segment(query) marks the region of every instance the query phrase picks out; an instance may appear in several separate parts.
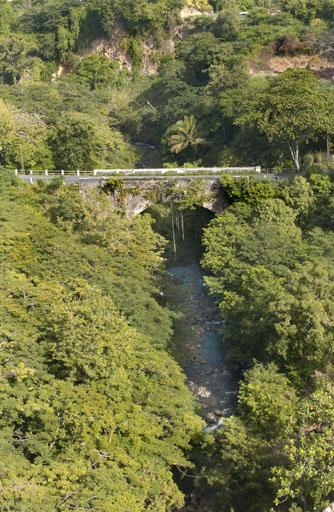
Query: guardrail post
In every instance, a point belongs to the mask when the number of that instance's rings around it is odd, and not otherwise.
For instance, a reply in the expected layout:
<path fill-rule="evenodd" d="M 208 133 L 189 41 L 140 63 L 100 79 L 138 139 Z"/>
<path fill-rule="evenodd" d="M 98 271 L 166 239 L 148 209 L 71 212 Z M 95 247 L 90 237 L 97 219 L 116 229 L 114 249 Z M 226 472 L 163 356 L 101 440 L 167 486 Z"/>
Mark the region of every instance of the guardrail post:
<path fill-rule="evenodd" d="M 48 170 L 45 170 L 45 176 L 48 176 Z"/>
<path fill-rule="evenodd" d="M 77 170 L 77 176 L 80 176 L 80 170 Z"/>
<path fill-rule="evenodd" d="M 64 174 L 64 170 L 61 170 L 61 175 L 64 176 L 65 172 Z"/>
<path fill-rule="evenodd" d="M 29 174 L 32 175 L 33 173 L 32 169 L 31 171 L 30 169 Z"/>
<path fill-rule="evenodd" d="M 260 173 L 261 171 L 261 166 L 256 166 L 255 168 L 255 172 Z"/>
<path fill-rule="evenodd" d="M 93 171 L 93 175 L 96 176 L 97 176 L 97 170 L 94 169 Z"/>
<path fill-rule="evenodd" d="M 18 169 L 15 169 L 14 173 L 16 177 L 18 174 Z"/>

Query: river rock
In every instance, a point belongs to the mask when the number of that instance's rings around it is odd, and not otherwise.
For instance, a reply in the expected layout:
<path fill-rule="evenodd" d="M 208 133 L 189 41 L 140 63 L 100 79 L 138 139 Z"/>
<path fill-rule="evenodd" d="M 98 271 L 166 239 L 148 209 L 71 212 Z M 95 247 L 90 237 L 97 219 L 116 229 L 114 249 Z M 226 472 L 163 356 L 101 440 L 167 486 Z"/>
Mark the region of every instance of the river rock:
<path fill-rule="evenodd" d="M 214 413 L 215 415 L 219 417 L 225 416 L 224 415 L 224 410 L 216 409 L 215 408 Z"/>
<path fill-rule="evenodd" d="M 211 396 L 211 392 L 203 386 L 199 386 L 197 390 L 197 395 L 203 398 L 209 398 Z"/>
<path fill-rule="evenodd" d="M 216 423 L 217 421 L 216 415 L 214 413 L 210 412 L 205 415 L 206 420 L 211 423 Z"/>
<path fill-rule="evenodd" d="M 232 414 L 232 410 L 229 408 L 227 408 L 223 410 L 223 416 L 230 416 L 228 415 Z"/>

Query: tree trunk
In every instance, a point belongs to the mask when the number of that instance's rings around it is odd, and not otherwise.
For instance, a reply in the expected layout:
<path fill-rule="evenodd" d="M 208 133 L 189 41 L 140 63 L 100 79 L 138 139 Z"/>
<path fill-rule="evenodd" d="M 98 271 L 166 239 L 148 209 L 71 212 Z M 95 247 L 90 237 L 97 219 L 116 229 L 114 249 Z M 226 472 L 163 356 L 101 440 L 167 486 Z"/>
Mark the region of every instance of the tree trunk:
<path fill-rule="evenodd" d="M 182 239 L 184 243 L 185 240 L 185 234 L 184 219 L 183 212 L 181 212 L 181 219 L 182 235 Z"/>
<path fill-rule="evenodd" d="M 293 161 L 297 172 L 301 171 L 300 170 L 300 158 L 299 145 L 299 141 L 295 141 L 294 143 L 289 144 L 289 147 L 291 155 Z"/>
<path fill-rule="evenodd" d="M 329 135 L 328 134 L 326 139 L 327 153 L 327 159 L 330 160 L 331 156 L 331 143 Z"/>
<path fill-rule="evenodd" d="M 175 232 L 174 215 L 172 211 L 172 226 L 173 244 L 173 249 L 175 261 L 177 261 L 177 252 L 176 239 Z"/>

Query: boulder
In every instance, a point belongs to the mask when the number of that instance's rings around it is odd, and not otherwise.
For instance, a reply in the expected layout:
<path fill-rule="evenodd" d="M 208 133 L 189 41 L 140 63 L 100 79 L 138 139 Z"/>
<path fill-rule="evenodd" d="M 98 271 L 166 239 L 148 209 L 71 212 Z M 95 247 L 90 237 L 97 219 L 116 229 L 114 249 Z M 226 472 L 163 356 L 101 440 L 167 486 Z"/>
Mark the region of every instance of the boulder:
<path fill-rule="evenodd" d="M 215 423 L 217 422 L 217 418 L 215 414 L 211 412 L 205 415 L 205 419 L 209 422 L 211 423 Z"/>

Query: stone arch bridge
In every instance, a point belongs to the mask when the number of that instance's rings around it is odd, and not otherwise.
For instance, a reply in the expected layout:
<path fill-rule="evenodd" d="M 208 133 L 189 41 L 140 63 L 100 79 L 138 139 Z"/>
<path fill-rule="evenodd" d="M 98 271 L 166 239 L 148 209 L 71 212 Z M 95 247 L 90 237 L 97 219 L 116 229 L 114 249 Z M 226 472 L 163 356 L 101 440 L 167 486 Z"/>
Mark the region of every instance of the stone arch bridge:
<path fill-rule="evenodd" d="M 115 207 L 122 207 L 128 217 L 134 217 L 155 204 L 172 200 L 175 194 L 179 197 L 186 196 L 191 187 L 202 191 L 197 204 L 217 214 L 222 213 L 226 205 L 225 205 L 220 185 L 220 176 L 225 173 L 230 173 L 235 179 L 252 176 L 257 179 L 267 179 L 276 180 L 289 179 L 292 174 L 280 175 L 262 173 L 260 167 L 245 167 L 243 168 L 219 168 L 167 169 L 105 170 L 96 170 L 88 173 L 80 171 L 73 172 L 59 171 L 15 171 L 15 175 L 27 182 L 32 184 L 41 181 L 51 181 L 57 177 L 63 180 L 64 184 L 78 184 L 80 192 L 84 195 L 89 189 L 103 189 L 108 192 Z"/>
<path fill-rule="evenodd" d="M 112 180 L 112 186 L 109 193 L 115 208 L 122 207 L 129 218 L 134 217 L 139 214 L 158 203 L 167 203 L 172 201 L 175 196 L 179 197 L 186 196 L 188 191 L 197 183 L 198 196 L 197 201 L 198 205 L 203 207 L 217 214 L 221 213 L 224 208 L 224 203 L 219 180 L 217 177 L 203 177 L 199 176 L 185 177 L 169 177 L 165 176 L 158 179 L 150 177 L 129 177 L 125 179 L 116 178 L 121 185 L 119 188 Z M 84 194 L 86 189 L 100 187 L 107 191 L 111 181 L 110 179 L 97 182 L 90 180 L 79 181 L 80 191 Z"/>

